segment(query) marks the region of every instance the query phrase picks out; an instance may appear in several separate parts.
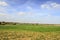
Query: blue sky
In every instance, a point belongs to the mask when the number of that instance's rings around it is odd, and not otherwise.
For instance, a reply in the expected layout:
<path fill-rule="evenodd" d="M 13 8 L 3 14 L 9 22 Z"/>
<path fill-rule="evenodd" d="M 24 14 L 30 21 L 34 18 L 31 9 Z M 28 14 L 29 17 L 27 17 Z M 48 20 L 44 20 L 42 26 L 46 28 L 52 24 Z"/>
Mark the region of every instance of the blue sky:
<path fill-rule="evenodd" d="M 0 21 L 5 21 L 12 22 L 16 22 L 29 23 L 41 23 L 46 24 L 44 23 L 51 24 L 60 24 L 60 0 L 0 0 Z"/>

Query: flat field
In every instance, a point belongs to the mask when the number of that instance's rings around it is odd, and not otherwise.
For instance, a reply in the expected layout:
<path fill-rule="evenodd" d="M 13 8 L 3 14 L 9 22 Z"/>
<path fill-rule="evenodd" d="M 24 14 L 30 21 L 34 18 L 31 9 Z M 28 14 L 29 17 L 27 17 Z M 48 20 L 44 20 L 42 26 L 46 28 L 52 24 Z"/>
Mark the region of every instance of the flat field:
<path fill-rule="evenodd" d="M 52 25 L 48 24 L 50 25 L 46 24 L 19 24 L 15 25 L 0 25 L 0 40 L 60 40 L 60 26 L 58 25 L 54 25 L 50 24 Z"/>

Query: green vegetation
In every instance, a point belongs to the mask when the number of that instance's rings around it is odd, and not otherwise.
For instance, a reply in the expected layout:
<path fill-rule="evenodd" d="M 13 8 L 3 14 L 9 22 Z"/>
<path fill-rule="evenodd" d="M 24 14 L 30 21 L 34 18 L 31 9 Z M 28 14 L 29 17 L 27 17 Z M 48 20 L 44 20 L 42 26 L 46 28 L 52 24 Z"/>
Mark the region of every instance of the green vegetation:
<path fill-rule="evenodd" d="M 19 24 L 15 25 L 0 25 L 0 30 L 19 30 L 17 31 L 22 30 L 32 31 L 43 32 L 52 32 L 55 31 L 53 32 L 60 31 L 60 26 L 57 26 L 44 24 L 43 25 L 41 24 L 35 25 L 37 24 Z"/>
<path fill-rule="evenodd" d="M 0 22 L 0 40 L 60 40 L 60 24 L 32 24 L 24 23 L 20 23 L 6 22 Z"/>

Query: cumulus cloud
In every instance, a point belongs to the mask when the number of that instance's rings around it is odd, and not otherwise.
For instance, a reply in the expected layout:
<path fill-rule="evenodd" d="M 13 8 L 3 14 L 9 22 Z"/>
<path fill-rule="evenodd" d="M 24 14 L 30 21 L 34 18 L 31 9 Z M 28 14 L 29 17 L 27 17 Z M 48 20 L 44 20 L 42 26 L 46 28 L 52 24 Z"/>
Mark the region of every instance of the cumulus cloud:
<path fill-rule="evenodd" d="M 54 2 L 48 3 L 49 2 L 42 4 L 39 6 L 42 8 L 52 9 L 53 8 L 60 8 L 60 4 Z"/>
<path fill-rule="evenodd" d="M 60 8 L 60 4 L 55 3 L 51 3 L 51 6 L 54 8 Z"/>
<path fill-rule="evenodd" d="M 6 6 L 9 5 L 5 2 L 4 1 L 0 1 L 0 6 Z"/>

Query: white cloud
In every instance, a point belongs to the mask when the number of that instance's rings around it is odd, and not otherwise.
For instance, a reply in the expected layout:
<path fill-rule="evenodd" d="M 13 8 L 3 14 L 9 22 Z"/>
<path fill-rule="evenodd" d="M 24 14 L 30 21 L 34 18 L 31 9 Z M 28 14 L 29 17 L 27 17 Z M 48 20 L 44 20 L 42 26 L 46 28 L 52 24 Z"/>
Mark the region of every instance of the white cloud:
<path fill-rule="evenodd" d="M 17 15 L 22 16 L 26 16 L 33 17 L 35 14 L 32 12 L 20 12 L 16 13 Z"/>
<path fill-rule="evenodd" d="M 0 13 L 0 16 L 7 16 L 9 14 L 4 13 Z"/>
<path fill-rule="evenodd" d="M 49 3 L 51 2 L 47 3 L 49 2 L 42 4 L 39 6 L 42 8 L 52 9 L 55 8 L 60 8 L 60 4 L 53 2 Z"/>
<path fill-rule="evenodd" d="M 15 17 L 14 15 L 6 13 L 0 13 L 0 20 L 3 21 L 1 19 L 10 21 L 8 20 L 11 19 L 13 20 Z"/>
<path fill-rule="evenodd" d="M 21 16 L 25 15 L 27 13 L 23 12 L 18 12 L 17 14 Z"/>
<path fill-rule="evenodd" d="M 43 4 L 42 3 L 41 8 L 48 8 L 49 10 L 50 6 L 47 4 Z"/>
<path fill-rule="evenodd" d="M 51 3 L 51 6 L 54 8 L 60 8 L 60 4 L 55 3 Z"/>
<path fill-rule="evenodd" d="M 6 6 L 9 5 L 5 2 L 4 1 L 0 1 L 0 6 Z"/>

